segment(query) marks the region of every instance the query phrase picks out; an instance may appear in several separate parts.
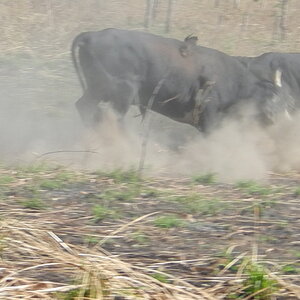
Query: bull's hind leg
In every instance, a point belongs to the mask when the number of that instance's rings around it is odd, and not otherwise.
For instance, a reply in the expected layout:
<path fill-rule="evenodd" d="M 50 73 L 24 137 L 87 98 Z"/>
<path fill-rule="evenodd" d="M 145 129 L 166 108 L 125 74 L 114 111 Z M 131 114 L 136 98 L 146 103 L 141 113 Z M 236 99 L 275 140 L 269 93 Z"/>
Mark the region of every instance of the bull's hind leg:
<path fill-rule="evenodd" d="M 85 152 L 82 158 L 81 163 L 83 167 L 90 167 L 93 160 L 93 156 L 92 152 L 98 152 L 99 145 L 97 143 L 99 139 L 98 133 L 98 129 L 99 124 L 102 119 L 102 112 L 98 105 L 99 101 L 95 100 L 86 90 L 84 94 L 75 104 L 76 108 L 80 116 L 85 128 L 83 132 L 82 141 L 81 139 L 82 146 Z"/>
<path fill-rule="evenodd" d="M 137 93 L 136 94 L 137 87 L 132 83 L 128 81 L 120 81 L 116 86 L 116 88 L 112 97 L 112 98 L 111 102 L 113 110 L 117 113 L 118 122 L 122 124 L 124 116 L 128 111 L 130 107 L 131 103 L 132 105 L 136 97 Z"/>
<path fill-rule="evenodd" d="M 99 100 L 96 100 L 89 96 L 89 95 L 86 91 L 84 94 L 75 104 L 78 112 L 85 126 L 89 127 L 90 128 L 94 128 L 98 125 L 101 120 L 102 116 L 102 112 L 98 106 Z"/>

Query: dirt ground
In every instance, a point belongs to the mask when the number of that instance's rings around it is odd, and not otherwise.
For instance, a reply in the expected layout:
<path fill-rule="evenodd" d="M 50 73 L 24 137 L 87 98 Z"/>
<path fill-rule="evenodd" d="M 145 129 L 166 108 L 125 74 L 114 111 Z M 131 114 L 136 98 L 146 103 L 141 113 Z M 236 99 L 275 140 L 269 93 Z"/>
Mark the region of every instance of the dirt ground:
<path fill-rule="evenodd" d="M 12 250 L 14 242 L 7 241 L 16 228 L 27 231 L 23 226 L 53 233 L 69 246 L 105 252 L 110 257 L 116 257 L 122 261 L 137 267 L 160 272 L 168 275 L 161 275 L 157 280 L 176 285 L 179 279 L 212 293 L 218 299 L 252 299 L 237 291 L 246 273 L 243 269 L 249 261 L 261 264 L 281 282 L 272 299 L 299 299 L 300 269 L 300 173 L 276 174 L 272 173 L 264 184 L 253 181 L 238 181 L 232 184 L 220 184 L 212 173 L 190 178 L 145 178 L 140 180 L 134 171 L 93 172 L 78 172 L 59 167 L 50 167 L 43 165 L 22 167 L 12 167 L 2 166 L 0 171 L 1 201 L 1 255 L 2 259 L 0 296 L 3 288 L 12 285 L 6 278 L 13 270 L 30 266 L 34 257 L 28 263 L 28 257 L 16 256 Z M 68 276 L 48 268 L 24 272 L 21 278 L 30 282 L 48 282 L 66 284 L 74 281 L 73 275 Z M 49 293 L 49 299 L 57 299 L 57 294 Z M 114 299 L 132 299 L 124 297 Z"/>

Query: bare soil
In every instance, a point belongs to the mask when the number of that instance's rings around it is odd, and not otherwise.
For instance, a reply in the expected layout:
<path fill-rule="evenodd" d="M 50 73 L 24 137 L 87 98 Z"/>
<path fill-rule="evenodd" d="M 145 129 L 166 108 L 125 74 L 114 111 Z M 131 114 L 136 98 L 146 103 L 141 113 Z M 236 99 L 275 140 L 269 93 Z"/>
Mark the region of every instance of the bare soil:
<path fill-rule="evenodd" d="M 132 265 L 163 272 L 171 276 L 165 280 L 176 285 L 176 278 L 212 292 L 220 299 L 228 299 L 245 259 L 258 261 L 266 266 L 274 274 L 288 285 L 276 291 L 277 299 L 299 299 L 300 269 L 300 177 L 300 173 L 270 174 L 268 182 L 263 184 L 255 182 L 238 182 L 234 184 L 217 183 L 201 177 L 196 180 L 189 178 L 147 178 L 139 181 L 131 171 L 126 172 L 118 171 L 107 173 L 76 172 L 59 168 L 10 168 L 2 167 L 0 171 L 1 201 L 1 221 L 13 220 L 37 224 L 37 228 L 53 232 L 68 245 L 99 249 Z M 33 280 L 70 283 L 74 278 L 50 271 L 44 272 L 35 270 L 25 272 L 24 276 Z M 9 266 L 17 263 L 8 250 L 9 246 L 3 240 L 2 259 L 3 265 Z M 179 222 L 169 224 L 161 216 L 170 216 Z M 18 262 L 27 261 L 25 257 L 19 256 Z M 33 199 L 37 202 L 29 204 Z M 1 235 L 6 237 L 7 232 Z"/>

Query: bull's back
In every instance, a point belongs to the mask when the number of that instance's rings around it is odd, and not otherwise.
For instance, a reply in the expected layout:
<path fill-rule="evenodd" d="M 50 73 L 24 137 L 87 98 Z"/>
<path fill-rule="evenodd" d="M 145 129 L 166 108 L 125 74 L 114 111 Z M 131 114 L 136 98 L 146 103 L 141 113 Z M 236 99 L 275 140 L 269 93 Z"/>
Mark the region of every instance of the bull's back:
<path fill-rule="evenodd" d="M 180 58 L 179 51 L 174 51 L 177 41 L 146 33 L 135 31 L 131 31 L 116 29 L 106 29 L 102 31 L 90 33 L 90 39 L 88 47 L 89 54 L 94 61 L 100 62 L 107 72 L 113 76 L 119 77 L 123 77 L 129 74 L 134 74 L 140 77 L 146 76 L 149 68 L 156 68 L 156 72 L 163 72 L 169 66 L 172 55 Z"/>
<path fill-rule="evenodd" d="M 188 58 L 181 57 L 179 49 L 183 42 L 177 40 L 163 37 L 144 32 L 115 29 L 106 29 L 101 31 L 86 33 L 85 40 L 85 46 L 80 50 L 85 53 L 81 57 L 88 57 L 89 63 L 87 61 L 85 69 L 88 76 L 93 69 L 93 74 L 105 72 L 109 76 L 122 80 L 132 81 L 139 86 L 140 91 L 140 95 L 148 99 L 157 84 L 163 77 L 168 76 L 160 92 L 167 99 L 175 96 L 190 88 L 197 76 L 197 71 L 192 57 Z M 93 86 L 101 87 L 104 83 L 100 75 L 97 83 L 93 82 Z M 97 80 L 97 76 L 93 76 L 93 81 Z"/>

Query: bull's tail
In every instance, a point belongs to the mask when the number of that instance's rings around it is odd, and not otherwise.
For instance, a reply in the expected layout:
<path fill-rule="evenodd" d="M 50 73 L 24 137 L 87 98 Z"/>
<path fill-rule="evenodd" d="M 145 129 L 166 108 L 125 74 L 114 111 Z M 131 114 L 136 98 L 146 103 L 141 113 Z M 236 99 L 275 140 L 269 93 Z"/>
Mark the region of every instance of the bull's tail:
<path fill-rule="evenodd" d="M 83 92 L 86 88 L 86 87 L 83 76 L 79 61 L 77 59 L 76 54 L 76 50 L 78 49 L 85 44 L 85 33 L 81 33 L 74 39 L 71 48 L 71 55 L 73 64 L 77 75 L 83 90 Z"/>

